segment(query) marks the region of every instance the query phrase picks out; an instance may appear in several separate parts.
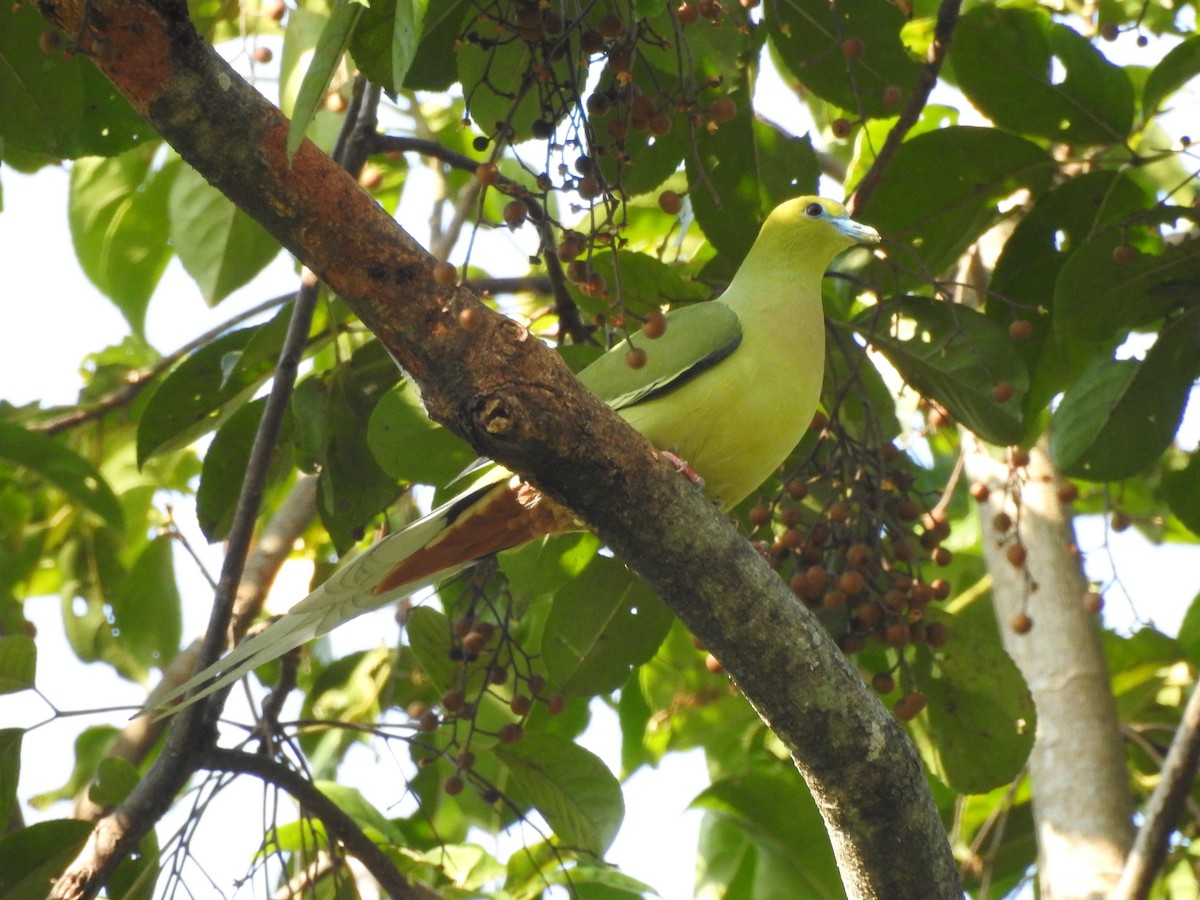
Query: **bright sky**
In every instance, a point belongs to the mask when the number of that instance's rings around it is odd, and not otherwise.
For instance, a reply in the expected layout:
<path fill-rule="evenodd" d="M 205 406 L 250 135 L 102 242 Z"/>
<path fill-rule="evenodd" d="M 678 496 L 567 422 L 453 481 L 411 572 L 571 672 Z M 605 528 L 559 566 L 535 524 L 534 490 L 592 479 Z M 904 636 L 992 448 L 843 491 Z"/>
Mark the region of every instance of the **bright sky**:
<path fill-rule="evenodd" d="M 66 249 L 70 244 L 66 216 L 67 171 L 50 169 L 31 177 L 3 171 L 4 212 L 0 216 L 0 296 L 6 297 L 6 327 L 0 330 L 0 399 L 16 404 L 39 401 L 46 405 L 71 402 L 82 383 L 77 370 L 84 354 L 120 340 L 128 331 L 118 311 L 90 285 Z M 706 781 L 702 756 L 695 753 L 674 758 L 658 772 L 640 771 L 626 786 L 626 824 L 609 858 L 631 874 L 656 886 L 667 900 L 691 898 L 694 855 L 700 816 L 683 810 Z M 1103 523 L 1094 517 L 1078 522 L 1079 537 L 1091 577 L 1106 584 L 1119 571 L 1140 615 L 1172 634 L 1200 584 L 1196 574 L 1200 569 L 1195 546 L 1150 547 L 1135 530 L 1105 537 Z M 172 262 L 149 309 L 147 330 L 151 343 L 165 353 L 261 299 L 294 289 L 296 280 L 289 261 L 282 255 L 258 280 L 213 310 L 207 308 L 177 260 Z M 81 665 L 64 642 L 58 598 L 39 598 L 26 604 L 39 632 L 39 687 L 61 707 L 76 709 L 142 702 L 143 690 L 118 678 L 106 665 Z M 248 781 L 242 789 L 229 791 L 211 813 L 218 826 L 200 834 L 196 849 L 217 889 L 229 894 L 246 867 L 260 829 L 260 794 Z M 23 801 L 64 782 L 73 761 L 72 741 L 81 724 L 77 719 L 64 719 L 27 734 L 19 794 Z M 347 779 L 358 782 L 381 808 L 404 797 L 400 767 L 386 759 L 367 761 L 347 769 Z M 185 636 L 197 635 L 204 627 L 210 595 L 200 576 L 184 576 Z M 584 743 L 619 771 L 618 731 L 613 714 L 601 710 Z M 339 652 L 378 646 L 384 612 L 338 632 L 335 646 Z M 0 720 L 7 725 L 29 725 L 44 719 L 48 711 L 30 696 L 0 697 Z M 795 122 L 799 107 L 790 92 L 775 89 L 769 108 L 775 121 Z M 1108 597 L 1105 616 L 1118 627 L 1129 628 L 1137 618 L 1115 592 Z M 188 508 L 176 511 L 195 548 L 205 548 Z M 61 804 L 43 813 L 24 808 L 29 821 L 70 814 Z M 219 548 L 206 548 L 205 563 L 213 573 L 219 568 Z M 420 214 L 405 223 L 420 238 L 425 229 Z M 88 719 L 88 724 L 121 724 L 121 715 Z M 181 553 L 176 563 L 181 574 L 196 571 Z M 293 580 L 281 589 L 294 600 L 302 592 Z M 158 831 L 164 840 L 179 822 L 177 817 Z M 196 896 L 206 896 L 203 880 L 193 879 Z M 229 833 L 234 826 L 243 826 L 241 835 Z M 40 333 L 53 339 L 29 340 Z"/>

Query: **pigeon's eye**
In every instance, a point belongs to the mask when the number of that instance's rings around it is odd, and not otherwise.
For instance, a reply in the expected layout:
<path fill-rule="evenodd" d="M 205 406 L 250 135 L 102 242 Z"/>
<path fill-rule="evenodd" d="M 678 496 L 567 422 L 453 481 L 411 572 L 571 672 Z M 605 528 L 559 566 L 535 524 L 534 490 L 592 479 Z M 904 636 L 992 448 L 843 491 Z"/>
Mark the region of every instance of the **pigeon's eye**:
<path fill-rule="evenodd" d="M 814 218 L 818 218 L 823 215 L 825 211 L 823 206 L 818 203 L 814 202 L 807 205 L 804 211 L 807 216 Z"/>

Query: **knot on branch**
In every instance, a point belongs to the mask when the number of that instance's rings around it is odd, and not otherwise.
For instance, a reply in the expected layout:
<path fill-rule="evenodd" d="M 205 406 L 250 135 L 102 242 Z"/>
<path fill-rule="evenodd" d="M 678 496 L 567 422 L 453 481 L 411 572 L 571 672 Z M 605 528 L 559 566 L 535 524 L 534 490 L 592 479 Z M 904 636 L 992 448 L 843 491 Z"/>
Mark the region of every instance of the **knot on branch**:
<path fill-rule="evenodd" d="M 475 417 L 478 424 L 483 431 L 492 437 L 501 438 L 511 438 L 516 426 L 514 413 L 510 401 L 502 397 L 487 397 L 480 403 Z"/>

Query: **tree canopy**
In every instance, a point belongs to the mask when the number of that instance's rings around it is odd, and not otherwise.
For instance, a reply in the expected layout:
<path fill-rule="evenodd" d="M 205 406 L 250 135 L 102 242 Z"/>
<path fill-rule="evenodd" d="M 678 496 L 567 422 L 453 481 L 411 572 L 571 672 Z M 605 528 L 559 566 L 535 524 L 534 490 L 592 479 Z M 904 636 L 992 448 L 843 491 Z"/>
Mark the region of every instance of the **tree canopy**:
<path fill-rule="evenodd" d="M 625 778 L 695 748 L 708 764 L 695 891 L 728 898 L 1006 895 L 1036 879 L 1053 896 L 1190 896 L 1200 888 L 1192 853 L 1197 714 L 1187 706 L 1200 656 L 1200 605 L 1189 609 L 1179 634 L 1107 629 L 1100 614 L 1109 584 L 1087 583 L 1070 518 L 1099 514 L 1114 533 L 1135 526 L 1154 541 L 1194 544 L 1200 534 L 1200 461 L 1176 438 L 1197 372 L 1197 164 L 1177 114 L 1200 70 L 1194 6 L 1106 2 L 1068 10 L 1034 4 L 800 0 L 570 3 L 566 0 L 178 3 L 46 0 L 0 12 L 0 160 L 26 174 L 69 161 L 71 247 L 46 248 L 77 262 L 129 326 L 126 339 L 88 354 L 77 404 L 0 404 L 0 690 L 37 690 L 52 660 L 28 622 L 30 605 L 57 595 L 73 655 L 161 693 L 254 626 L 271 581 L 289 558 L 311 560 L 320 581 L 341 557 L 414 520 L 432 487 L 444 489 L 483 452 L 562 499 L 590 527 L 498 555 L 379 617 L 380 646 L 339 657 L 320 644 L 255 672 L 255 723 L 218 724 L 223 696 L 172 723 L 114 715 L 78 729 L 75 767 L 41 804 L 74 798 L 71 816 L 24 824 L 25 727 L 0 728 L 0 895 L 66 897 L 204 893 L 203 860 L 189 860 L 192 831 L 233 775 L 253 778 L 300 809 L 241 852 L 260 886 L 353 897 L 372 879 L 389 896 L 630 898 L 656 890 L 604 861 L 623 819 Z M 823 286 L 828 342 L 822 409 L 785 466 L 726 522 L 570 377 L 614 341 L 722 290 L 777 203 L 810 192 L 839 194 L 885 243 L 844 253 Z M 145 322 L 165 268 L 176 257 L 215 308 L 284 252 L 296 259 L 296 287 L 180 347 L 153 347 Z M 205 639 L 185 648 L 179 583 L 199 577 L 186 552 L 197 539 L 228 546 Z M 363 745 L 405 792 L 381 796 L 337 783 L 348 754 Z M 619 720 L 620 772 L 577 741 L 602 705 Z M 278 111 L 224 61 L 266 84 L 277 79 Z M 193 807 L 177 834 L 154 826 L 177 804 Z M 171 512 L 193 503 L 202 536 L 181 530 Z M 803 117 L 763 86 L 777 72 Z M 393 219 L 429 222 L 423 247 Z M 46 697 L 55 720 L 72 698 Z M 523 834 L 511 852 L 490 836 Z M 1153 64 L 1127 62 L 1148 45 Z"/>

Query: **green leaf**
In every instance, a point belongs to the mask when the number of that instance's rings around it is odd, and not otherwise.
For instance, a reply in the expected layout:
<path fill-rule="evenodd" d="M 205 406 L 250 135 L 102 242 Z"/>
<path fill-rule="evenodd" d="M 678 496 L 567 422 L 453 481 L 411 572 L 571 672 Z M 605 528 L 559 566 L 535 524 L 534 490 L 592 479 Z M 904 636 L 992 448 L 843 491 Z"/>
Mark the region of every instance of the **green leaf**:
<path fill-rule="evenodd" d="M 457 80 L 457 69 L 455 47 L 462 32 L 462 27 L 470 9 L 469 0 L 429 0 L 423 18 L 422 33 L 405 80 L 405 86 L 412 90 L 444 91 Z M 364 64 L 355 50 L 355 57 L 366 73 L 370 64 Z M 383 0 L 385 11 L 390 0 Z"/>
<path fill-rule="evenodd" d="M 457 686 L 460 674 L 458 666 L 451 658 L 451 625 L 449 619 L 442 613 L 424 605 L 413 608 L 409 613 L 405 627 L 411 649 L 425 673 L 440 693 Z"/>
<path fill-rule="evenodd" d="M 29 804 L 35 809 L 44 810 L 54 803 L 74 798 L 79 792 L 92 778 L 100 762 L 110 751 L 121 732 L 113 726 L 93 726 L 83 730 L 74 740 L 74 763 L 71 774 L 61 786 L 30 798 Z"/>
<path fill-rule="evenodd" d="M 362 16 L 350 39 L 349 49 L 364 75 L 392 95 L 404 85 L 408 73 L 416 57 L 419 39 L 422 39 L 422 32 L 428 0 L 373 0 Z"/>
<path fill-rule="evenodd" d="M 182 628 L 180 599 L 174 567 L 173 539 L 164 534 L 151 540 L 138 556 L 121 586 L 111 597 L 112 624 L 118 632 L 123 650 L 144 668 L 164 667 L 180 646 Z"/>
<path fill-rule="evenodd" d="M 0 638 L 0 694 L 12 694 L 32 688 L 37 672 L 37 645 L 32 638 L 24 635 L 6 635 Z"/>
<path fill-rule="evenodd" d="M 1012 343 L 1012 350 L 1022 356 L 1031 373 L 1031 386 L 1026 407 L 1026 418 L 1033 420 L 1071 383 L 1094 354 L 1094 342 L 1082 339 L 1073 332 L 1054 328 L 1054 290 L 1063 266 L 1094 232 L 1152 206 L 1154 201 L 1129 173 L 1097 170 L 1070 179 L 1046 193 L 1020 221 L 1005 244 L 991 278 L 987 316 L 1006 329 L 1016 318 L 1031 322 L 1034 331 L 1028 340 Z"/>
<path fill-rule="evenodd" d="M 1147 118 L 1156 113 L 1164 100 L 1200 73 L 1200 36 L 1191 36 L 1170 50 L 1151 71 L 1143 86 L 1142 103 L 1143 116 Z"/>
<path fill-rule="evenodd" d="M 1200 665 L 1200 593 L 1191 602 L 1182 620 L 1177 637 L 1178 642 L 1186 654 L 1189 661 L 1195 666 Z"/>
<path fill-rule="evenodd" d="M 1194 304 L 1200 293 L 1200 239 L 1191 237 L 1164 246 L 1154 225 L 1179 219 L 1191 222 L 1198 218 L 1195 210 L 1162 205 L 1117 228 L 1116 224 L 1096 232 L 1066 260 L 1054 288 L 1054 324 L 1058 332 L 1096 341 L 1122 338 L 1124 330 L 1153 323 L 1171 310 Z"/>
<path fill-rule="evenodd" d="M 1180 522 L 1196 535 L 1200 537 L 1200 454 L 1193 453 L 1188 456 L 1188 463 L 1184 468 L 1168 470 L 1164 473 L 1161 492 L 1171 511 Z"/>
<path fill-rule="evenodd" d="M 622 563 L 610 557 L 596 556 L 586 570 L 557 591 L 542 638 L 542 654 L 552 683 L 574 695 L 607 693 L 625 684 L 632 668 L 652 658 L 669 630 L 674 615 Z"/>
<path fill-rule="evenodd" d="M 385 392 L 371 413 L 367 427 L 367 444 L 375 460 L 386 474 L 396 482 L 427 484 L 437 486 L 448 484 L 477 458 L 475 452 L 456 435 L 429 419 L 421 405 L 418 392 L 408 379 Z"/>
<path fill-rule="evenodd" d="M 41 822 L 6 835 L 0 842 L 0 895 L 7 900 L 45 900 L 47 888 L 79 853 L 92 831 L 93 824 L 82 820 L 65 819 Z M 137 852 L 126 857 L 106 882 L 107 896 L 141 900 L 152 894 L 158 867 L 157 842 L 152 832 L 142 842 Z"/>
<path fill-rule="evenodd" d="M 81 52 L 68 57 L 61 52 L 45 53 L 39 46 L 40 35 L 51 28 L 33 4 L 19 4 L 3 11 L 3 24 L 0 28 L 0 97 L 4 97 L 4 115 L 0 117 L 0 153 L 17 149 L 51 158 L 76 158 L 86 156 L 113 156 L 155 136 L 154 130 Z M 56 31 L 65 47 L 71 38 Z"/>
<path fill-rule="evenodd" d="M 311 55 L 293 108 L 287 143 L 288 159 L 292 158 L 304 139 L 309 126 L 322 105 L 336 69 L 349 46 L 354 31 L 366 7 L 355 0 L 334 0 L 333 8 Z"/>
<path fill-rule="evenodd" d="M 1024 432 L 1022 413 L 1024 394 L 1028 388 L 1028 376 L 1022 360 L 1012 352 L 1011 341 L 1006 332 L 982 314 L 965 307 L 921 297 L 905 297 L 863 312 L 851 324 L 899 370 L 900 374 L 922 394 L 938 401 L 966 426 L 988 442 L 1004 445 L 1018 442 Z M 1013 399 L 998 404 L 991 394 L 1001 382 L 1013 386 Z"/>
<path fill-rule="evenodd" d="M 338 551 L 344 552 L 361 537 L 365 524 L 394 500 L 398 492 L 394 479 L 378 465 L 368 443 L 369 421 L 376 403 L 400 376 L 396 365 L 378 342 L 371 342 L 356 352 L 350 363 L 337 371 L 324 394 L 325 432 L 319 460 L 321 467 L 318 483 L 318 512 Z"/>
<path fill-rule="evenodd" d="M 529 733 L 519 743 L 495 746 L 492 751 L 508 768 L 519 791 L 544 817 L 564 845 L 601 856 L 614 840 L 624 815 L 624 805 L 620 784 L 599 758 L 584 748 L 568 740 L 548 734 Z"/>
<path fill-rule="evenodd" d="M 960 17 L 949 56 L 958 84 L 976 106 L 1001 128 L 1071 144 L 1123 144 L 1133 124 L 1134 90 L 1125 70 L 1107 61 L 1097 48 L 1074 30 L 1053 21 L 1046 10 L 979 5 Z"/>
<path fill-rule="evenodd" d="M 607 284 L 619 288 L 625 308 L 634 315 L 640 315 L 669 303 L 673 304 L 690 299 L 702 299 L 710 293 L 705 286 L 697 281 L 685 279 L 679 270 L 643 253 L 605 250 L 594 254 L 589 262 L 593 270 L 605 279 Z M 601 299 L 587 296 L 570 284 L 568 290 L 581 308 L 594 313 L 603 312 L 607 307 Z"/>
<path fill-rule="evenodd" d="M 989 604 L 975 603 L 951 616 L 930 607 L 927 620 L 945 622 L 953 638 L 939 651 L 920 646 L 913 663 L 912 677 L 927 700 L 926 709 L 913 724 L 919 750 L 930 770 L 949 787 L 964 794 L 981 793 L 1011 782 L 1024 767 L 1035 738 L 1036 714 L 1028 687 L 1015 664 L 1002 647 Z"/>
<path fill-rule="evenodd" d="M 1042 148 L 1022 138 L 993 128 L 957 126 L 919 134 L 901 145 L 859 217 L 878 228 L 890 245 L 906 242 L 910 250 L 895 248 L 891 252 L 903 266 L 919 264 L 934 274 L 947 270 L 962 252 L 999 218 L 998 204 L 1023 187 L 1037 197 L 1050 185 L 1057 165 Z"/>
<path fill-rule="evenodd" d="M 116 305 L 137 335 L 142 336 L 147 305 L 173 253 L 165 224 L 168 214 L 168 194 L 180 165 L 170 163 L 157 170 L 152 169 L 154 147 L 141 147 L 111 158 L 82 158 L 71 167 L 69 217 L 73 243 L 81 267 L 92 283 Z"/>
<path fill-rule="evenodd" d="M 259 223 L 242 211 L 191 167 L 184 166 L 170 190 L 170 238 L 184 267 L 195 281 L 206 303 L 213 307 L 238 288 L 248 283 L 279 254 L 281 246 Z"/>
<path fill-rule="evenodd" d="M 371 840 L 377 843 L 394 844 L 403 844 L 403 835 L 392 822 L 375 808 L 357 789 L 340 785 L 331 781 L 317 781 L 314 785 L 318 790 L 336 804 L 340 810 L 350 816 Z"/>
<path fill-rule="evenodd" d="M 0 809 L 12 811 L 16 802 L 20 771 L 20 759 L 22 741 L 25 730 L 18 728 L 0 729 Z"/>
<path fill-rule="evenodd" d="M 128 761 L 114 756 L 108 756 L 101 760 L 96 771 L 96 777 L 89 789 L 88 796 L 91 801 L 102 807 L 110 807 L 121 803 L 138 784 L 140 777 L 137 769 Z"/>
<path fill-rule="evenodd" d="M 209 542 L 225 539 L 228 535 L 237 506 L 249 458 L 267 401 L 264 397 L 252 401 L 239 408 L 220 426 L 205 454 L 199 484 L 196 493 L 196 508 L 198 523 Z M 277 485 L 292 472 L 291 434 L 292 423 L 290 412 L 284 418 L 277 444 L 277 449 L 271 460 L 267 481 L 268 487 Z"/>
<path fill-rule="evenodd" d="M 900 7 L 885 0 L 862 0 L 849 4 L 832 4 L 818 0 L 782 0 L 764 6 L 764 17 L 772 43 L 794 78 L 819 97 L 854 113 L 854 118 L 894 116 L 907 99 L 903 94 L 896 96 L 895 88 L 907 89 L 917 81 L 921 64 L 911 56 L 901 39 L 901 30 L 907 21 Z M 859 53 L 845 53 L 845 41 L 857 41 Z M 889 88 L 894 90 L 884 98 Z"/>
<path fill-rule="evenodd" d="M 798 896 L 817 898 L 843 897 L 836 865 L 822 818 L 808 790 L 794 769 L 773 763 L 753 765 L 743 774 L 716 781 L 695 798 L 690 807 L 704 809 L 707 814 L 698 852 L 701 873 L 697 887 L 698 892 L 748 898 Z"/>
<path fill-rule="evenodd" d="M 278 318 L 257 328 L 238 329 L 221 336 L 190 355 L 168 374 L 147 402 L 138 424 L 137 451 L 139 467 L 155 454 L 186 447 L 203 435 L 216 428 L 250 398 L 272 373 L 287 323 Z"/>
<path fill-rule="evenodd" d="M 1200 348 L 1195 339 L 1200 313 L 1199 306 L 1165 327 L 1143 361 L 1114 359 L 1098 356 L 1066 393 L 1052 418 L 1051 453 L 1056 466 L 1066 475 L 1098 482 L 1111 481 L 1129 477 L 1146 469 L 1166 450 L 1177 431 L 1200 360 Z"/>
<path fill-rule="evenodd" d="M 593 561 L 601 547 L 600 540 L 587 531 L 570 534 L 553 535 L 531 542 L 498 555 L 500 566 L 514 594 L 530 601 L 552 595 L 581 575 Z"/>
<path fill-rule="evenodd" d="M 35 472 L 47 480 L 74 502 L 97 515 L 113 530 L 120 531 L 124 528 L 124 512 L 118 499 L 104 478 L 89 462 L 69 448 L 55 440 L 12 423 L 0 421 L 0 458 Z"/>

